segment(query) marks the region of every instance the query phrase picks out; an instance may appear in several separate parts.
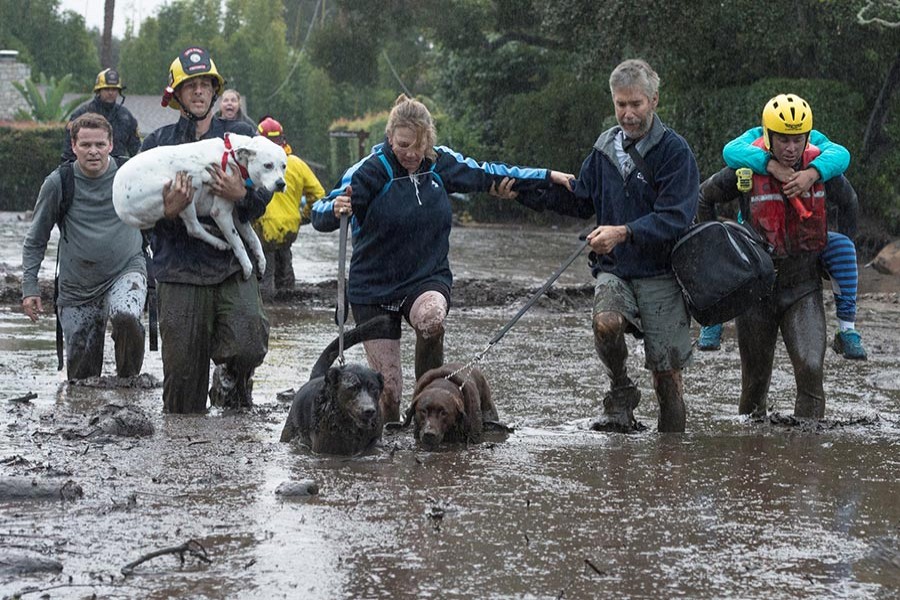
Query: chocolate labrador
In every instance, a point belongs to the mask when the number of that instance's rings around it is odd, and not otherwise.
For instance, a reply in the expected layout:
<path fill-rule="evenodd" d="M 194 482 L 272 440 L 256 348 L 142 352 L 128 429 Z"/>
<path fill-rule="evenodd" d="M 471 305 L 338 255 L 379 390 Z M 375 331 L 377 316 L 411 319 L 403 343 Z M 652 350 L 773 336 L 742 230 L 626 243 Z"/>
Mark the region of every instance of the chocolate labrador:
<path fill-rule="evenodd" d="M 487 382 L 480 370 L 474 367 L 468 373 L 464 371 L 458 372 L 464 366 L 459 363 L 450 363 L 426 372 L 417 382 L 412 403 L 406 414 L 405 425 L 415 419 L 414 433 L 416 438 L 429 449 L 434 449 L 444 442 L 454 443 L 481 442 L 486 424 L 497 424 L 498 414 Z"/>

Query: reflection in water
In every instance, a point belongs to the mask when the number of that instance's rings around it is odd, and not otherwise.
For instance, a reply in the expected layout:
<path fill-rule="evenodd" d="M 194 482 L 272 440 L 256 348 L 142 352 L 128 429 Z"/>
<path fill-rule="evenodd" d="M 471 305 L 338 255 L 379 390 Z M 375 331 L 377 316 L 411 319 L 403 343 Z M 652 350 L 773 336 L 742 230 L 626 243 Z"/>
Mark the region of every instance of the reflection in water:
<path fill-rule="evenodd" d="M 739 366 L 732 326 L 727 327 L 721 353 L 699 353 L 685 374 L 689 415 L 686 435 L 655 434 L 656 404 L 639 348 L 632 343 L 629 365 L 643 394 L 637 415 L 651 430 L 635 435 L 598 434 L 585 429 L 608 384 L 592 349 L 587 301 L 568 312 L 533 308 L 481 362 L 502 418 L 517 428 L 506 440 L 427 453 L 414 446 L 410 430 L 386 437 L 383 451 L 356 459 L 318 457 L 276 441 L 288 408 L 275 394 L 302 384 L 319 353 L 336 332 L 327 306 L 270 306 L 272 333 L 269 355 L 257 373 L 254 411 L 249 415 L 163 416 L 160 390 L 102 390 L 61 386 L 56 372 L 52 317 L 32 327 L 15 306 L 0 307 L 0 399 L 35 391 L 39 397 L 28 404 L 5 403 L 0 412 L 0 474 L 69 477 L 83 485 L 86 497 L 73 504 L 0 504 L 0 541 L 5 551 L 23 547 L 63 561 L 63 575 L 0 576 L 0 595 L 10 595 L 29 585 L 91 585 L 100 597 L 184 598 L 652 598 L 889 597 L 900 587 L 900 504 L 896 501 L 900 343 L 895 334 L 899 305 L 882 303 L 866 312 L 866 335 L 875 350 L 866 364 L 826 356 L 829 417 L 880 414 L 878 422 L 810 433 L 736 417 Z M 61 438 L 56 432 L 109 401 L 135 403 L 152 417 L 155 436 L 103 444 Z M 465 361 L 475 356 L 519 307 L 454 306 L 448 319 L 446 359 Z M 458 272 L 506 277 L 498 258 L 521 233 L 459 229 L 454 233 L 460 253 Z M 539 284 L 571 250 L 564 235 L 543 231 L 525 236 L 540 243 L 546 257 L 535 266 L 513 260 L 516 276 Z M 125 564 L 152 550 L 179 545 L 192 538 L 204 543 L 212 565 L 165 556 L 144 563 L 125 581 L 118 571 Z M 793 406 L 793 377 L 781 343 L 770 397 L 782 411 Z M 285 500 L 273 492 L 282 481 L 309 478 L 319 482 L 319 496 Z M 405 404 L 412 389 L 412 338 L 404 330 Z M 161 378 L 159 353 L 148 353 L 144 370 Z M 335 249 L 323 242 L 312 254 L 327 257 Z M 361 349 L 351 348 L 347 360 L 363 361 Z M 587 277 L 573 268 L 570 283 Z M 320 268 L 332 268 L 331 258 L 321 258 Z"/>

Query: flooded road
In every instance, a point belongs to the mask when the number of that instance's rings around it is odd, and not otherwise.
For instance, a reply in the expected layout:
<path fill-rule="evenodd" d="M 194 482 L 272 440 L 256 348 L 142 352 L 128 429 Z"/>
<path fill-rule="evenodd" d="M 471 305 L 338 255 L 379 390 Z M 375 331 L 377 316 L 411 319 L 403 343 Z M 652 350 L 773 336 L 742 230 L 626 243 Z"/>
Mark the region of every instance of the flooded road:
<path fill-rule="evenodd" d="M 847 362 L 829 350 L 826 358 L 827 422 L 819 428 L 801 428 L 738 417 L 739 363 L 733 325 L 727 325 L 721 352 L 699 353 L 685 373 L 688 420 L 686 435 L 656 434 L 656 407 L 640 348 L 631 340 L 630 366 L 644 397 L 635 414 L 649 429 L 636 435 L 601 434 L 586 430 L 608 385 L 591 344 L 586 261 L 580 260 L 560 279 L 560 290 L 578 290 L 532 309 L 481 362 L 502 419 L 516 428 L 510 436 L 428 454 L 413 444 L 411 430 L 387 435 L 380 450 L 356 459 L 321 457 L 277 441 L 289 407 L 277 393 L 301 386 L 321 350 L 336 334 L 327 302 L 286 300 L 268 307 L 272 328 L 269 356 L 257 372 L 252 413 L 234 415 L 215 410 L 204 416 L 163 415 L 161 390 L 67 386 L 57 375 L 52 317 L 32 326 L 16 305 L 0 306 L 0 475 L 76 481 L 85 495 L 74 501 L 0 503 L 0 543 L 4 552 L 32 552 L 62 562 L 62 573 L 14 574 L 0 567 L 0 597 L 101 598 L 737 598 L 887 598 L 900 596 L 900 335 L 900 296 L 874 293 L 861 299 L 859 325 L 870 353 L 868 362 Z M 471 281 L 491 277 L 515 299 L 498 305 L 457 304 L 448 317 L 446 359 L 465 362 L 475 356 L 577 244 L 574 234 L 540 230 L 457 228 L 453 232 L 451 260 L 461 288 Z M 148 414 L 156 431 L 151 437 L 104 440 L 63 436 L 60 430 L 85 426 L 89 415 L 109 402 L 134 405 Z M 294 249 L 299 287 L 334 279 L 338 238 L 304 229 Z M 792 413 L 793 379 L 783 345 L 779 343 L 770 395 L 776 411 Z M 124 578 L 120 568 L 153 551 L 183 544 L 192 538 L 203 545 L 212 563 L 166 555 L 145 562 Z M 320 494 L 307 498 L 284 498 L 274 492 L 282 482 L 314 479 Z M 412 335 L 404 329 L 404 409 L 412 392 Z M 148 352 L 143 371 L 161 380 L 160 354 Z M 15 266 L 20 246 L 5 241 L 0 261 Z M 363 361 L 361 348 L 352 348 L 347 360 Z M 833 335 L 833 307 L 826 305 L 829 333 Z M 29 392 L 38 396 L 27 402 L 8 402 Z M 112 373 L 112 350 L 108 345 L 106 373 Z M 0 223 L 19 236 L 24 227 Z"/>

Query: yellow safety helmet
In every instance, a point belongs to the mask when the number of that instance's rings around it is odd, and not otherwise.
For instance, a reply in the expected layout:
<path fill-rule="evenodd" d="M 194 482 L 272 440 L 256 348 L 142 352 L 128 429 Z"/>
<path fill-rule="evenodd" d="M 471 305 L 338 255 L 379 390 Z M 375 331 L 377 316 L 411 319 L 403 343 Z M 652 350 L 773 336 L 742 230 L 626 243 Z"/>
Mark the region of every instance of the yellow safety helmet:
<path fill-rule="evenodd" d="M 806 101 L 794 94 L 781 94 L 769 100 L 762 112 L 762 123 L 765 146 L 767 150 L 771 148 L 770 132 L 792 135 L 801 134 L 807 134 L 813 129 L 813 117 L 811 108 Z"/>
<path fill-rule="evenodd" d="M 114 88 L 121 91 L 127 88 L 121 84 L 121 80 L 117 70 L 109 68 L 98 73 L 93 91 L 95 93 L 99 92 L 101 89 Z"/>
<path fill-rule="evenodd" d="M 218 95 L 224 90 L 225 80 L 219 73 L 214 63 L 205 49 L 198 47 L 189 47 L 181 52 L 170 65 L 168 80 L 168 85 L 163 95 L 162 105 L 175 109 L 180 110 L 181 106 L 174 94 L 180 85 L 192 78 L 204 76 L 213 78 L 216 82 L 213 103 Z"/>

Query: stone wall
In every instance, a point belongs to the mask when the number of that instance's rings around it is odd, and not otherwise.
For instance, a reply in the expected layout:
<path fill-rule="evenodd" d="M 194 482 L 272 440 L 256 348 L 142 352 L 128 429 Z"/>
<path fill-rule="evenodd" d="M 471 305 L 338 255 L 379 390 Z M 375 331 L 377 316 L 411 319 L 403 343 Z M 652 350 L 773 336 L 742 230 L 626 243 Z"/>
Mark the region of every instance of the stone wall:
<path fill-rule="evenodd" d="M 22 83 L 31 77 L 31 70 L 28 65 L 18 62 L 18 52 L 13 50 L 0 50 L 0 121 L 14 119 L 18 109 L 29 110 L 29 106 L 17 89 L 13 86 L 12 82 Z"/>

